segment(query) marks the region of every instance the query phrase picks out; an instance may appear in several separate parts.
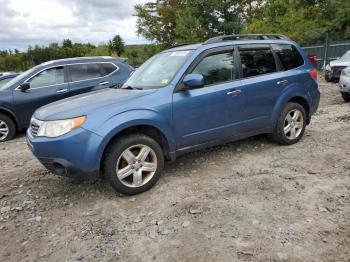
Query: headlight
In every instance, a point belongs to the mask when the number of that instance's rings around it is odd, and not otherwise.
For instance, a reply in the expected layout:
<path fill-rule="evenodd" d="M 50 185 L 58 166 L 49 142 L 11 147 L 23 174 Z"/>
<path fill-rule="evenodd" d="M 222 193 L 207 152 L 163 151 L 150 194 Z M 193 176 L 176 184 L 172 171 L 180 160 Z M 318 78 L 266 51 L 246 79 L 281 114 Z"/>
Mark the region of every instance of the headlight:
<path fill-rule="evenodd" d="M 331 71 L 332 70 L 330 65 L 328 63 L 325 68 L 327 71 Z"/>
<path fill-rule="evenodd" d="M 39 129 L 38 132 L 37 136 L 47 137 L 51 137 L 51 138 L 60 136 L 65 134 L 79 127 L 85 122 L 86 118 L 85 116 L 75 118 L 71 119 L 58 120 L 52 121 L 43 121 L 42 124 Z"/>
<path fill-rule="evenodd" d="M 350 76 L 350 67 L 346 68 L 342 71 L 342 73 L 343 75 Z"/>

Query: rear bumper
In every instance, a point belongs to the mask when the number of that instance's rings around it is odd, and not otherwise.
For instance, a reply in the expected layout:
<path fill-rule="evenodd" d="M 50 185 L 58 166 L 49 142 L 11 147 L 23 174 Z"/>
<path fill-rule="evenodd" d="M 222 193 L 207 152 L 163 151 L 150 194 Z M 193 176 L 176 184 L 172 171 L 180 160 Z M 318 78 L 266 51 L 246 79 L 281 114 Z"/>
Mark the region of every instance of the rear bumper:
<path fill-rule="evenodd" d="M 318 86 L 315 86 L 315 88 L 312 88 L 308 93 L 308 97 L 309 109 L 309 118 L 308 116 L 309 121 L 307 122 L 310 122 L 312 115 L 315 114 L 319 106 L 320 100 L 320 92 Z"/>
<path fill-rule="evenodd" d="M 47 169 L 53 173 L 62 176 L 67 176 L 92 175 L 99 174 L 100 164 L 100 160 L 97 156 L 97 150 L 102 141 L 102 138 L 94 133 L 81 128 L 79 128 L 69 133 L 58 138 L 33 137 L 29 131 L 27 131 L 27 143 L 32 152 Z"/>

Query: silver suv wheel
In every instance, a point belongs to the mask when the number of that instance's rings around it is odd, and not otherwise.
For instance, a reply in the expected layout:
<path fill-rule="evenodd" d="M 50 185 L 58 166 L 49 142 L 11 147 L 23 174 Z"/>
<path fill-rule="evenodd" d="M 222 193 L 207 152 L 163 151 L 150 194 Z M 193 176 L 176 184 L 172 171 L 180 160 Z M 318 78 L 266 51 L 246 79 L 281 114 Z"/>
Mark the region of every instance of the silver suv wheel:
<path fill-rule="evenodd" d="M 291 140 L 293 140 L 299 137 L 303 130 L 304 126 L 304 122 L 303 115 L 301 111 L 297 109 L 293 109 L 287 113 L 284 123 L 284 133 L 287 138 Z"/>
<path fill-rule="evenodd" d="M 117 161 L 116 168 L 116 173 L 119 180 L 122 184 L 128 187 L 140 187 L 148 183 L 152 178 L 155 174 L 157 170 L 157 165 L 158 163 L 156 153 L 149 147 L 145 145 L 139 144 L 130 147 L 124 150 Z"/>
<path fill-rule="evenodd" d="M 9 133 L 9 128 L 5 121 L 0 120 L 0 141 L 2 141 L 6 139 Z"/>

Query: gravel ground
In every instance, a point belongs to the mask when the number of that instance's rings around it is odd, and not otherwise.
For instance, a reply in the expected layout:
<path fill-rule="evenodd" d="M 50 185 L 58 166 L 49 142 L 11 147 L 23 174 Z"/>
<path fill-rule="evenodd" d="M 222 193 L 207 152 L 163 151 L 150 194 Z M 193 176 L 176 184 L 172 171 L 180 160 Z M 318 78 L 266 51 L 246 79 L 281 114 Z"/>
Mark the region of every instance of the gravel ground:
<path fill-rule="evenodd" d="M 350 103 L 344 103 L 339 94 L 336 84 L 327 84 L 320 80 L 322 96 L 319 110 L 308 128 L 302 141 L 292 146 L 281 146 L 269 141 L 264 135 L 189 154 L 166 166 L 164 174 L 157 185 L 148 192 L 132 197 L 124 197 L 117 194 L 104 182 L 99 180 L 73 180 L 55 176 L 47 172 L 33 156 L 27 147 L 23 135 L 12 141 L 0 144 L 1 159 L 0 190 L 0 261 L 153 261 L 341 261 L 350 261 Z"/>

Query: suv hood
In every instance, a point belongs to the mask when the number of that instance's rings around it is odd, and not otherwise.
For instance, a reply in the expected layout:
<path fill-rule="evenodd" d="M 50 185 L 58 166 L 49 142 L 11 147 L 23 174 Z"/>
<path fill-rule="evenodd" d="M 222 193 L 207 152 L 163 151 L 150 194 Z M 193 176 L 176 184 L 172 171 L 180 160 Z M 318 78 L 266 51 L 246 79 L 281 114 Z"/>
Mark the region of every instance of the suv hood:
<path fill-rule="evenodd" d="M 154 92 L 156 90 L 137 90 L 117 89 L 113 89 L 108 88 L 104 89 L 79 95 L 61 100 L 47 105 L 40 108 L 34 113 L 34 117 L 37 119 L 46 121 L 50 120 L 54 120 L 72 118 L 84 115 L 88 115 L 89 113 L 94 112 L 99 109 L 114 104 L 119 104 L 129 100 L 137 98 Z"/>
<path fill-rule="evenodd" d="M 331 67 L 340 66 L 350 66 L 350 61 L 334 60 L 335 61 L 331 61 L 330 64 Z"/>

